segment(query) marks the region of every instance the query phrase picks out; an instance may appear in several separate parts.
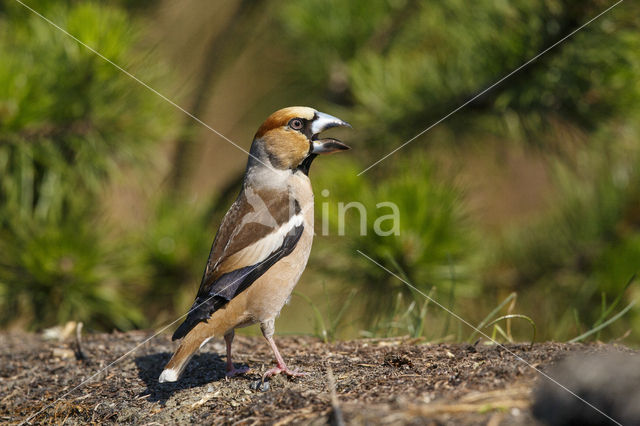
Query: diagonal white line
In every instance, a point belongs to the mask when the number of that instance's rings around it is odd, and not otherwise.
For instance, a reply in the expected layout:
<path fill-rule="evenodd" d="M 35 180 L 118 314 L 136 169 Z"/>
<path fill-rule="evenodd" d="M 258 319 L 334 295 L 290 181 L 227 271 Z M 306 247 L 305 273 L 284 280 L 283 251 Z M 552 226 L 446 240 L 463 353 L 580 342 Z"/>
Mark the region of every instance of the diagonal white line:
<path fill-rule="evenodd" d="M 550 46 L 548 47 L 538 54 L 485 89 L 471 98 L 425 129 L 407 141 L 384 156 L 360 172 L 356 176 L 360 176 L 407 145 L 460 110 L 510 77 L 524 68 L 581 30 L 599 18 L 624 1 L 625 0 L 620 0 L 573 31 Z"/>
<path fill-rule="evenodd" d="M 126 357 L 151 340 L 179 321 L 190 313 L 216 296 L 215 294 L 214 294 L 199 304 L 192 307 L 190 310 L 162 328 L 157 332 L 143 341 L 109 364 L 92 375 L 58 398 L 27 418 L 18 424 L 20 425 L 27 424 L 38 415 L 82 386 L 87 383 L 100 374 L 108 369 L 115 364 L 126 358 Z M 252 270 L 230 283 L 218 292 L 220 293 L 244 278 L 252 272 Z M 278 254 L 277 252 L 272 254 L 264 260 L 266 262 Z"/>
<path fill-rule="evenodd" d="M 517 359 L 569 393 L 617 425 L 622 426 L 622 424 L 615 420 L 595 406 L 590 403 L 556 380 L 541 370 L 535 367 L 505 346 L 493 339 L 485 333 L 446 307 L 435 300 L 431 297 L 378 262 L 359 250 L 355 250 L 361 255 L 414 290 L 445 311 L 489 340 L 493 343 L 502 348 Z"/>
<path fill-rule="evenodd" d="M 271 166 L 266 164 L 251 154 L 246 150 L 218 131 L 164 95 L 122 67 L 103 55 L 99 52 L 76 37 L 55 23 L 20 0 L 14 0 L 30 11 L 90 51 L 113 66 L 120 71 L 176 108 L 203 126 L 223 139 L 270 169 L 275 170 Z"/>

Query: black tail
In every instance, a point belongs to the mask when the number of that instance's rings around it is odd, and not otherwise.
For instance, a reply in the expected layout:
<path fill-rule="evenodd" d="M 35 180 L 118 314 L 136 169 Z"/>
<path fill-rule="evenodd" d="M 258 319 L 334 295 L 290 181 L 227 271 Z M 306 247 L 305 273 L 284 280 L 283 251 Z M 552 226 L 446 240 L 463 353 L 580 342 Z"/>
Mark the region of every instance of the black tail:
<path fill-rule="evenodd" d="M 181 325 L 177 328 L 172 336 L 172 340 L 176 341 L 175 340 L 183 338 L 195 325 L 196 324 L 191 324 L 191 320 L 190 322 L 188 317 Z"/>
<path fill-rule="evenodd" d="M 189 311 L 185 320 L 176 330 L 172 336 L 172 340 L 176 340 L 182 338 L 200 322 L 206 322 L 216 310 L 228 303 L 227 299 L 217 296 L 207 298 L 206 300 L 200 297 L 197 298 Z"/>

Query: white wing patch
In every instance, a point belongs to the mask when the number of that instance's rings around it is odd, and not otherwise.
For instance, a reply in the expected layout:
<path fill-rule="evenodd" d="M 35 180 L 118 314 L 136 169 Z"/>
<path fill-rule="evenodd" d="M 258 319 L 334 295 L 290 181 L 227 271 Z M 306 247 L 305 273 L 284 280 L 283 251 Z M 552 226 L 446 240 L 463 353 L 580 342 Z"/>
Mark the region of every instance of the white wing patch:
<path fill-rule="evenodd" d="M 200 349 L 208 343 L 212 338 L 213 337 L 209 337 L 207 338 L 200 344 L 199 349 Z"/>
<path fill-rule="evenodd" d="M 278 227 L 271 233 L 261 239 L 232 255 L 225 263 L 230 262 L 236 265 L 250 266 L 263 261 L 272 253 L 276 250 L 281 247 L 287 234 L 294 228 L 303 224 L 304 218 L 302 214 L 295 214 L 287 222 Z"/>

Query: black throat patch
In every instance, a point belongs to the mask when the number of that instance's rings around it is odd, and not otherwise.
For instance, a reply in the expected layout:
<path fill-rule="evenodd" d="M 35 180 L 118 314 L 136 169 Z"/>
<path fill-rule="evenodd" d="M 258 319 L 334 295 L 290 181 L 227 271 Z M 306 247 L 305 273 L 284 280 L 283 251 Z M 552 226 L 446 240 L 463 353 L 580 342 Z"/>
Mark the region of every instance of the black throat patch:
<path fill-rule="evenodd" d="M 297 168 L 297 170 L 301 171 L 303 173 L 308 176 L 310 167 L 312 162 L 317 156 L 317 154 L 309 154 L 302 162 Z"/>

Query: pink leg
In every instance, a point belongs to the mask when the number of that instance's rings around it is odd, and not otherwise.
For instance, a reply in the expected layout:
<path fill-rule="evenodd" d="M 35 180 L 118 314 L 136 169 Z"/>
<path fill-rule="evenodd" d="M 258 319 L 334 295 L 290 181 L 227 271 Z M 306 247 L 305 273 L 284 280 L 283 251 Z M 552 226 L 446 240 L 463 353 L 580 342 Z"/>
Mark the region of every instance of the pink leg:
<path fill-rule="evenodd" d="M 263 382 L 267 378 L 277 374 L 284 373 L 292 377 L 300 377 L 306 375 L 306 373 L 298 371 L 297 369 L 291 370 L 287 367 L 277 347 L 273 338 L 273 321 L 271 321 L 270 324 L 265 324 L 261 327 L 264 335 L 274 353 L 277 362 L 277 366 L 265 372 L 262 378 Z"/>
<path fill-rule="evenodd" d="M 238 369 L 235 368 L 232 361 L 231 350 L 231 345 L 234 338 L 234 331 L 232 330 L 231 332 L 227 333 L 224 337 L 226 344 L 227 363 L 225 376 L 228 378 L 238 375 L 246 373 L 249 369 L 249 367 L 242 367 Z"/>

